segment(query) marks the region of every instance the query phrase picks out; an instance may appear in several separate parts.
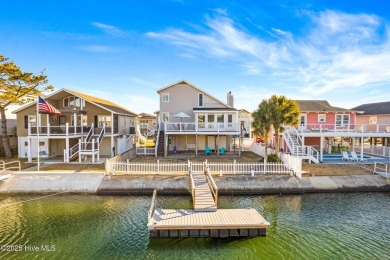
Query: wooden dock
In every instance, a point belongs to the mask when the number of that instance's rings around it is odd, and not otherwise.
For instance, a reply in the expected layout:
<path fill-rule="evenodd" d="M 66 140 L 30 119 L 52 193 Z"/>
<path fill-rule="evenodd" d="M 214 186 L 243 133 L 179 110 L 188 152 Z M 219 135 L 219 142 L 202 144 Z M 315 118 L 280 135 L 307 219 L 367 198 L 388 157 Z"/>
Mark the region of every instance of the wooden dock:
<path fill-rule="evenodd" d="M 189 172 L 190 178 L 190 183 L 193 200 L 194 209 L 166 209 L 154 208 L 157 193 L 155 189 L 153 195 L 152 204 L 148 214 L 148 225 L 149 233 L 151 238 L 166 238 L 209 237 L 216 238 L 266 236 L 266 230 L 269 224 L 254 208 L 236 209 L 217 209 L 218 203 L 218 189 L 213 179 L 207 169 L 205 172 Z"/>

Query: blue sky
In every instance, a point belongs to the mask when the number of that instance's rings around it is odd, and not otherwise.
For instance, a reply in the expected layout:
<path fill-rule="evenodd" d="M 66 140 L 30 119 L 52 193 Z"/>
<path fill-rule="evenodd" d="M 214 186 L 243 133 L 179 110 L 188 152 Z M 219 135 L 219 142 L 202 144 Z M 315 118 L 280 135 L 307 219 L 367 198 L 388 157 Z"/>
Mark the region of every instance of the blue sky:
<path fill-rule="evenodd" d="M 226 100 L 226 93 L 231 90 L 235 97 L 235 107 L 253 111 L 261 100 L 273 94 L 281 94 L 293 99 L 326 99 L 334 105 L 349 108 L 365 103 L 390 100 L 389 82 L 390 78 L 390 4 L 385 1 L 302 1 L 298 0 L 280 1 L 193 1 L 187 0 L 157 1 L 68 1 L 5 1 L 2 5 L 3 10 L 0 16 L 0 53 L 14 61 L 24 70 L 36 73 L 45 68 L 50 83 L 57 89 L 67 88 L 108 99 L 137 112 L 152 112 L 158 110 L 158 96 L 155 90 L 180 80 L 185 79 L 222 100 Z"/>

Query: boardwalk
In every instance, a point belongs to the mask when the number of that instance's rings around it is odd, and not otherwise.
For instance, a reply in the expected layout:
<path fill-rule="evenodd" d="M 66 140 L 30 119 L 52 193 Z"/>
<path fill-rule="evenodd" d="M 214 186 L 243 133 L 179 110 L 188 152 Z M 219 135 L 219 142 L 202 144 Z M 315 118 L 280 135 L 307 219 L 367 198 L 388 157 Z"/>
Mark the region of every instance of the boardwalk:
<path fill-rule="evenodd" d="M 192 175 L 193 180 L 194 184 L 195 193 L 194 200 L 194 210 L 202 212 L 207 211 L 215 211 L 218 209 L 217 208 L 208 183 L 205 174 L 201 172 L 193 172 Z"/>

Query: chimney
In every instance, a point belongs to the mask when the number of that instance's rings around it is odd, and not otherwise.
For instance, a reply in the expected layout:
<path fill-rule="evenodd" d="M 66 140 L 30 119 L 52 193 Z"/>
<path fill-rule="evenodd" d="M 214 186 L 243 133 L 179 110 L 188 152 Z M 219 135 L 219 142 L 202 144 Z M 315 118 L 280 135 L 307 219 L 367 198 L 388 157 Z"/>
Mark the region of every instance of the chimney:
<path fill-rule="evenodd" d="M 233 108 L 234 106 L 234 97 L 231 92 L 230 90 L 227 94 L 227 105 Z"/>

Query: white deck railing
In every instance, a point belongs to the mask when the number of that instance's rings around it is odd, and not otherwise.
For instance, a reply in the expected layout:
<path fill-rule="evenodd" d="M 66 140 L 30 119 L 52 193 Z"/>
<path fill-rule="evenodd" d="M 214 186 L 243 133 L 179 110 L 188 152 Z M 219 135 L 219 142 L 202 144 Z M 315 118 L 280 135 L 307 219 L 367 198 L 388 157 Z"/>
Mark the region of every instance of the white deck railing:
<path fill-rule="evenodd" d="M 136 150 L 137 155 L 155 155 L 156 149 L 155 147 L 137 147 Z"/>
<path fill-rule="evenodd" d="M 348 132 L 369 133 L 390 133 L 390 124 L 343 124 L 339 125 L 333 124 L 310 124 L 296 128 L 299 133 L 310 132 Z"/>
<path fill-rule="evenodd" d="M 185 123 L 181 122 L 173 123 L 165 122 L 164 127 L 165 132 L 178 132 L 182 133 L 195 132 L 217 132 L 215 133 L 224 132 L 239 132 L 240 130 L 240 124 L 238 123 L 193 123 L 195 122 Z"/>
<path fill-rule="evenodd" d="M 371 145 L 365 146 L 367 145 L 363 146 L 363 153 L 368 154 L 376 155 L 379 156 L 388 157 L 390 161 L 390 147 L 378 145 Z M 356 145 L 358 146 L 355 146 L 355 150 L 359 150 L 359 152 L 361 148 L 360 145 Z"/>
<path fill-rule="evenodd" d="M 67 122 L 65 126 L 51 126 L 50 124 L 46 126 L 31 126 L 31 124 L 28 125 L 28 135 L 37 135 L 38 131 L 40 136 L 58 136 L 79 135 L 84 135 L 84 130 L 87 129 L 85 126 L 70 126 Z"/>

